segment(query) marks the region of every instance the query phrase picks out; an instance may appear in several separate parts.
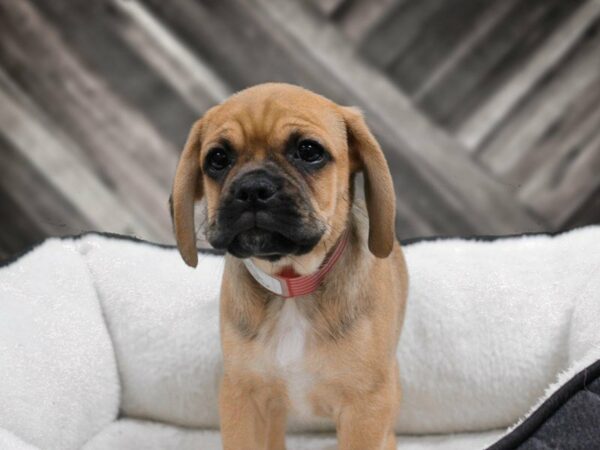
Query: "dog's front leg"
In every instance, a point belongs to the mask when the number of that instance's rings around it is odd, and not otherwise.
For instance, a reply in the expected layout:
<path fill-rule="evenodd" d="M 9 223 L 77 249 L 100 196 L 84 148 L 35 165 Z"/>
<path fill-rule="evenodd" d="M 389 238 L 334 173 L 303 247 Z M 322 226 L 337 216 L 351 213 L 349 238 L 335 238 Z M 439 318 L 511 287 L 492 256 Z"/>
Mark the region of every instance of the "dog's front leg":
<path fill-rule="evenodd" d="M 266 417 L 267 421 L 266 426 L 266 450 L 285 450 L 285 438 L 287 415 L 287 411 L 285 406 L 281 400 L 272 400 L 267 402 L 266 407 Z"/>
<path fill-rule="evenodd" d="M 285 450 L 286 409 L 283 402 L 270 400 L 269 389 L 259 389 L 255 386 L 251 389 L 225 375 L 220 388 L 220 411 L 221 433 L 224 450 Z"/>
<path fill-rule="evenodd" d="M 397 407 L 396 395 L 385 396 L 380 393 L 378 395 L 368 396 L 343 407 L 337 421 L 337 434 L 339 450 L 396 450 L 396 441 L 393 429 L 393 424 Z"/>
<path fill-rule="evenodd" d="M 266 426 L 265 422 L 252 398 L 251 392 L 238 382 L 225 375 L 222 381 L 219 394 L 220 422 L 221 435 L 224 450 L 252 450 L 263 449 L 266 432 Z"/>
<path fill-rule="evenodd" d="M 365 407 L 361 411 L 355 408 L 347 408 L 342 412 L 342 416 L 337 428 L 337 434 L 339 450 L 396 450 L 395 437 L 392 428 L 392 424 L 389 415 L 387 411 L 374 412 L 372 408 Z"/>

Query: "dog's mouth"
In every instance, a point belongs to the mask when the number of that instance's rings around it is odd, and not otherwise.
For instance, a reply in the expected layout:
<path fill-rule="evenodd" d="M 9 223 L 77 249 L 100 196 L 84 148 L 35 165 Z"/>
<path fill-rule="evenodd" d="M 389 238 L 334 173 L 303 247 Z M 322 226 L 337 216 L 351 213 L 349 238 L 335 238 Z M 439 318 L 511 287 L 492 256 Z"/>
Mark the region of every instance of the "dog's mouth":
<path fill-rule="evenodd" d="M 210 242 L 213 247 L 224 250 L 239 258 L 257 257 L 271 261 L 275 261 L 287 255 L 300 255 L 308 253 L 317 245 L 323 234 L 320 226 L 308 226 L 296 221 L 278 220 L 270 214 L 261 212 L 257 213 L 244 212 L 234 223 L 222 224 L 208 236 Z"/>
<path fill-rule="evenodd" d="M 253 256 L 271 261 L 275 261 L 286 255 L 297 252 L 297 244 L 280 233 L 257 228 L 253 228 L 237 234 L 231 242 L 227 249 L 228 252 L 239 258 L 245 258 Z"/>

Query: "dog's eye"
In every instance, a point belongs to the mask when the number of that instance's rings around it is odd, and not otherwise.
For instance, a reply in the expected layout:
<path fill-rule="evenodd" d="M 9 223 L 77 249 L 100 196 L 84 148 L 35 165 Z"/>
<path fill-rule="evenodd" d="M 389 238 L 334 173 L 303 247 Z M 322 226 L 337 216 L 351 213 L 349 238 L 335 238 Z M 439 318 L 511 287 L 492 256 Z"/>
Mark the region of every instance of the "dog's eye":
<path fill-rule="evenodd" d="M 325 151 L 323 147 L 318 143 L 314 141 L 310 140 L 303 140 L 299 142 L 295 156 L 296 158 L 308 163 L 312 164 L 321 162 L 325 157 Z"/>
<path fill-rule="evenodd" d="M 207 157 L 206 162 L 209 168 L 215 171 L 220 171 L 225 169 L 231 164 L 231 160 L 229 156 L 225 150 L 221 148 L 217 148 L 212 150 Z"/>

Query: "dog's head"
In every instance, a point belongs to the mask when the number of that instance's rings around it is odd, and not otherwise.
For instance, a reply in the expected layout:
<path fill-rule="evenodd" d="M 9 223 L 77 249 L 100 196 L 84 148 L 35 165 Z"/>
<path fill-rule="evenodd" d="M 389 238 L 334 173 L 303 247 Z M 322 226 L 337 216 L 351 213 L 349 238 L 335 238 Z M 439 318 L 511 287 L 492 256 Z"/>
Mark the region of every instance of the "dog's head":
<path fill-rule="evenodd" d="M 387 257 L 393 248 L 394 238 L 395 197 L 391 177 L 382 152 L 357 109 L 340 106 L 319 95 L 293 85 L 269 83 L 246 89 L 211 109 L 193 125 L 178 164 L 172 194 L 173 220 L 178 247 L 185 262 L 192 267 L 197 265 L 196 233 L 194 223 L 194 201 L 204 197 L 207 204 L 207 239 L 215 248 L 223 249 L 240 258 L 252 257 L 273 262 L 281 261 L 288 257 L 303 258 L 304 267 L 311 271 L 318 266 L 347 225 L 352 198 L 351 178 L 356 172 L 363 171 L 365 176 L 365 192 L 369 221 L 369 248 L 376 257 Z"/>

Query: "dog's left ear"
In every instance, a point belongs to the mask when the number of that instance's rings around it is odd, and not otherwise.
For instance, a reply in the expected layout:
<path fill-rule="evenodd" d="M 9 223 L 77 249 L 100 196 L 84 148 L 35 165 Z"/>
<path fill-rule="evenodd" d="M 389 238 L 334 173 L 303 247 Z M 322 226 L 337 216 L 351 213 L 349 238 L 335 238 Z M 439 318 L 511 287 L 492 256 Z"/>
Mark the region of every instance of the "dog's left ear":
<path fill-rule="evenodd" d="M 203 191 L 200 171 L 199 152 L 201 144 L 201 123 L 199 119 L 192 127 L 190 131 L 176 170 L 171 197 L 171 211 L 177 245 L 181 255 L 186 264 L 196 268 L 198 260 L 194 219 L 194 202 L 202 197 Z"/>
<path fill-rule="evenodd" d="M 358 171 L 362 170 L 364 174 L 365 196 L 369 220 L 369 235 L 368 242 L 371 253 L 380 258 L 385 258 L 391 253 L 395 240 L 395 195 L 392 178 L 384 155 L 377 141 L 368 128 L 362 114 L 358 109 L 351 107 L 342 108 L 345 122 L 351 163 Z"/>

